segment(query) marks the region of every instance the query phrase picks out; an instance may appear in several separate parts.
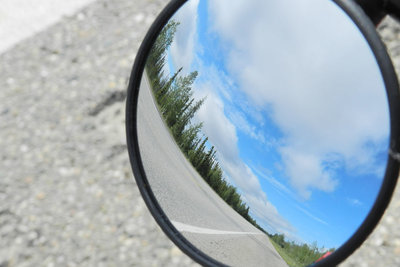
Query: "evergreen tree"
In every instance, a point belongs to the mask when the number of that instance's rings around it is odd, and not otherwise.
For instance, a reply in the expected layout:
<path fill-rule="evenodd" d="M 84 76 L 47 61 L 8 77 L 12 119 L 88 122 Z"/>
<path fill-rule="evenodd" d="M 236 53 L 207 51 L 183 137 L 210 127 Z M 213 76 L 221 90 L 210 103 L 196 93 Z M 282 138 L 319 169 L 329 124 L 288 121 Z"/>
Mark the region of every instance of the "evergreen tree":
<path fill-rule="evenodd" d="M 194 71 L 182 77 L 182 68 L 180 68 L 170 77 L 164 77 L 164 67 L 166 63 L 166 58 L 167 52 L 173 40 L 177 27 L 180 23 L 171 20 L 161 31 L 151 49 L 146 62 L 146 70 L 159 110 L 174 138 L 184 154 L 192 164 L 197 171 L 217 194 L 242 216 L 256 227 L 265 232 L 249 214 L 249 208 L 242 200 L 240 195 L 235 188 L 226 181 L 223 176 L 223 172 L 216 158 L 217 152 L 214 146 L 207 150 L 208 142 L 208 137 L 199 137 L 203 123 L 192 124 L 192 120 L 196 113 L 204 103 L 205 99 L 196 100 L 193 96 L 193 92 L 192 87 L 198 75 L 198 71 Z"/>
<path fill-rule="evenodd" d="M 150 82 L 152 83 L 153 90 L 158 91 L 163 83 L 164 79 L 163 80 L 164 75 L 163 68 L 165 64 L 166 51 L 172 43 L 175 32 L 179 23 L 171 20 L 163 28 L 159 34 L 151 49 L 146 62 L 146 66 L 151 66 L 148 68 L 146 68 L 148 74 L 150 78 Z"/>

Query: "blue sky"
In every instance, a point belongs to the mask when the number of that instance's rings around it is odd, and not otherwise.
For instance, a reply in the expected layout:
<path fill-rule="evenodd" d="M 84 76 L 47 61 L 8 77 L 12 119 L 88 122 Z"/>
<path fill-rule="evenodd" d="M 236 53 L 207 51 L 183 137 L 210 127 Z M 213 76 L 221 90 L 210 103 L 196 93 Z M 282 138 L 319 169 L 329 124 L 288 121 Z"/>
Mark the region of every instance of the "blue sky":
<path fill-rule="evenodd" d="M 168 53 L 167 74 L 183 66 L 182 76 L 197 69 L 199 75 L 193 87 L 195 98 L 208 97 L 194 119 L 204 123 L 203 131 L 218 151 L 218 157 L 227 179 L 238 188 L 244 200 L 250 207 L 251 215 L 270 233 L 282 233 L 291 240 L 310 243 L 317 241 L 318 245 L 326 248 L 337 247 L 344 243 L 362 222 L 374 201 L 381 183 L 386 164 L 389 129 L 389 115 L 384 87 L 379 69 L 369 48 L 359 31 L 340 9 L 330 1 L 308 0 L 299 2 L 290 0 L 250 1 L 215 1 L 191 0 L 173 16 L 180 24 Z"/>

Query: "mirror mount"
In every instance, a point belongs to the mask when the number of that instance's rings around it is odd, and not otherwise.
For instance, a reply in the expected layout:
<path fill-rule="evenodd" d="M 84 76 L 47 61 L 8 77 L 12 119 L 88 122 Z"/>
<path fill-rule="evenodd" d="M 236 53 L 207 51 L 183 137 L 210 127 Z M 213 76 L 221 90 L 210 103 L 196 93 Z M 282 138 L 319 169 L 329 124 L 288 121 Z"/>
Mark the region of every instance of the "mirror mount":
<path fill-rule="evenodd" d="M 372 21 L 375 25 L 378 25 L 383 19 L 386 15 L 390 15 L 391 16 L 399 21 L 400 21 L 400 2 L 397 0 L 356 0 L 357 4 L 361 5 L 360 6 L 366 14 Z"/>
<path fill-rule="evenodd" d="M 387 12 L 385 12 L 385 6 L 389 0 L 356 0 L 357 4 L 361 7 L 366 14 L 371 20 L 375 25 L 378 25 L 383 19 L 386 16 Z"/>
<path fill-rule="evenodd" d="M 387 10 L 387 13 L 400 22 L 400 1 L 394 0 L 387 0 L 385 4 L 385 10 Z"/>

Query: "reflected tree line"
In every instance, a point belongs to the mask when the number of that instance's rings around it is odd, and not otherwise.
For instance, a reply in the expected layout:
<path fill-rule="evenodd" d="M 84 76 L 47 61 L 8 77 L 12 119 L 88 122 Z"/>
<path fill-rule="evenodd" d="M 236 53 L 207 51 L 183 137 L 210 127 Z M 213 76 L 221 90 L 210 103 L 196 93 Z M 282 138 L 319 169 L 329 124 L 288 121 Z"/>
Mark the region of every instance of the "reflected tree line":
<path fill-rule="evenodd" d="M 317 242 L 314 242 L 310 245 L 305 243 L 301 244 L 298 244 L 293 241 L 289 241 L 285 240 L 285 236 L 282 234 L 276 234 L 272 235 L 269 235 L 271 241 L 276 249 L 282 257 L 288 264 L 290 266 L 306 266 L 311 264 L 321 258 L 324 254 L 334 252 L 336 248 L 332 248 L 328 250 L 318 247 Z"/>
<path fill-rule="evenodd" d="M 151 49 L 146 64 L 146 71 L 160 112 L 163 118 L 175 140 L 186 157 L 201 176 L 222 199 L 243 217 L 257 228 L 266 233 L 249 214 L 249 207 L 242 201 L 241 197 L 236 188 L 228 183 L 223 177 L 223 172 L 216 158 L 217 151 L 214 146 L 207 148 L 208 141 L 208 137 L 201 134 L 202 123 L 193 124 L 192 120 L 195 114 L 203 103 L 205 99 L 196 101 L 193 96 L 192 86 L 198 74 L 197 70 L 185 76 L 177 75 L 182 71 L 182 67 L 170 77 L 166 77 L 163 70 L 166 63 L 166 52 L 171 44 L 177 27 L 179 23 L 171 20 L 162 30 Z"/>
<path fill-rule="evenodd" d="M 263 232 L 268 235 L 275 248 L 286 262 L 291 266 L 304 266 L 310 264 L 321 257 L 325 253 L 323 249 L 318 249 L 316 243 L 311 245 L 297 243 L 286 241 L 284 234 L 276 234 L 272 235 L 266 232 L 249 214 L 249 208 L 243 201 L 236 188 L 228 183 L 223 176 L 223 172 L 216 157 L 217 152 L 214 146 L 207 148 L 208 144 L 208 138 L 201 133 L 202 123 L 192 123 L 192 119 L 203 103 L 205 99 L 196 101 L 193 96 L 192 86 L 198 75 L 197 70 L 185 76 L 179 75 L 183 68 L 178 69 L 172 76 L 165 75 L 164 68 L 166 63 L 167 51 L 172 42 L 179 23 L 171 20 L 161 31 L 151 49 L 147 59 L 145 68 L 149 79 L 158 108 L 173 137 L 183 153 L 200 175 L 219 196 L 239 214 L 253 225 Z"/>

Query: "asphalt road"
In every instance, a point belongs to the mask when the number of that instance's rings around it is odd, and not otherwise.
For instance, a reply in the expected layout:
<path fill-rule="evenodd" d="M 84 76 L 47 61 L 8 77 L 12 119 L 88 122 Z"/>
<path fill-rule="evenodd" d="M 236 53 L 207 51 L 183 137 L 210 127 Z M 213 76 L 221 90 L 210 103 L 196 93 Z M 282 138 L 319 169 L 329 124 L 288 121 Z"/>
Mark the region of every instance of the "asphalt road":
<path fill-rule="evenodd" d="M 140 150 L 146 174 L 155 195 L 164 211 L 177 229 L 193 244 L 201 250 L 219 261 L 232 266 L 287 266 L 270 242 L 267 236 L 249 223 L 238 214 L 219 197 L 203 180 L 184 156 L 175 142 L 161 118 L 151 93 L 147 77 L 142 80 L 139 96 L 138 119 L 138 133 Z"/>

